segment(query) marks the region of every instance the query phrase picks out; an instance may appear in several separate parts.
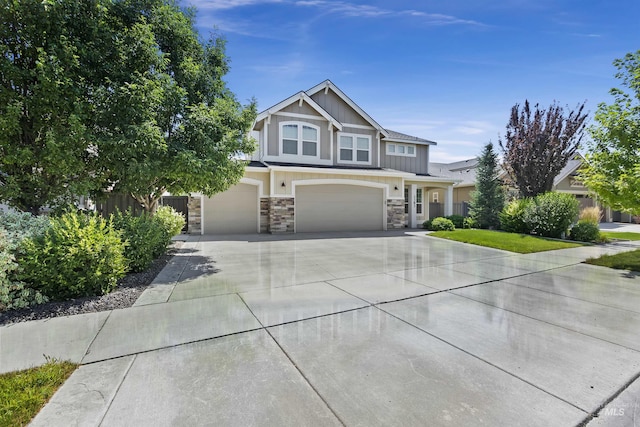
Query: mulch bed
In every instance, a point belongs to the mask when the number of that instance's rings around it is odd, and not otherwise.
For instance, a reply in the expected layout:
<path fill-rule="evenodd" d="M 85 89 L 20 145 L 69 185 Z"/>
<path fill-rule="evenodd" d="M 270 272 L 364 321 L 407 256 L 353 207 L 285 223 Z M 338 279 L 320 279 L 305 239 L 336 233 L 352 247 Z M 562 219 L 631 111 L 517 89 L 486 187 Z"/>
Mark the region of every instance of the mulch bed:
<path fill-rule="evenodd" d="M 26 321 L 110 310 L 131 307 L 142 293 L 151 283 L 157 275 L 178 251 L 184 242 L 174 240 L 166 254 L 161 256 L 154 261 L 148 270 L 138 273 L 129 273 L 119 281 L 115 290 L 106 295 L 80 298 L 61 302 L 51 302 L 24 309 L 9 310 L 0 314 L 0 325 L 7 325 Z"/>

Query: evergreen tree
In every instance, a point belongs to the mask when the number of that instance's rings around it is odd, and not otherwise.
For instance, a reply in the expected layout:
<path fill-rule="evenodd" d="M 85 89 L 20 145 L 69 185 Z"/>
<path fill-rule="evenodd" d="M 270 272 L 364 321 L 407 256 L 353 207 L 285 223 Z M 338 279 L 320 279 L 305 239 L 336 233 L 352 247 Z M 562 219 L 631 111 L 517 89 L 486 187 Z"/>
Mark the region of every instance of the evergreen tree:
<path fill-rule="evenodd" d="M 471 194 L 470 209 L 470 216 L 477 223 L 480 228 L 498 228 L 500 223 L 499 219 L 499 215 L 504 206 L 504 194 L 502 186 L 498 178 L 498 165 L 497 154 L 493 149 L 493 143 L 488 143 L 484 148 L 479 160 L 476 179 L 476 190 Z"/>

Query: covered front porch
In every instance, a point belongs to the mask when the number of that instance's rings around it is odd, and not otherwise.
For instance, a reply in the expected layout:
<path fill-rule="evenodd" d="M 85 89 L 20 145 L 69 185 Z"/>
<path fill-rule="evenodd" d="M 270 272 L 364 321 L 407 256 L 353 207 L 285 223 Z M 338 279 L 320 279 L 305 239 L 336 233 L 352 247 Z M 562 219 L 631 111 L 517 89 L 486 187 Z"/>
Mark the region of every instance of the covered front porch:
<path fill-rule="evenodd" d="M 404 191 L 406 226 L 410 228 L 417 228 L 421 227 L 423 222 L 429 219 L 439 216 L 448 216 L 454 213 L 454 206 L 453 187 L 458 181 L 449 179 L 424 176 L 416 179 L 405 180 Z M 443 207 L 443 212 L 430 212 L 430 206 L 432 202 L 442 203 Z"/>

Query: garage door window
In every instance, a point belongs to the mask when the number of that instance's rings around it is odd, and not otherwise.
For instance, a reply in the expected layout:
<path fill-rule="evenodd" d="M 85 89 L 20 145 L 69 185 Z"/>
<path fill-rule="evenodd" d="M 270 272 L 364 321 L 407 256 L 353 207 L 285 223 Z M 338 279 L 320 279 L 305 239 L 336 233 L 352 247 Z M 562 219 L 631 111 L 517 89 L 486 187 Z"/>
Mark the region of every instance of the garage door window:
<path fill-rule="evenodd" d="M 340 163 L 371 164 L 371 137 L 366 135 L 349 134 L 339 133 L 339 155 L 338 162 Z"/>
<path fill-rule="evenodd" d="M 305 157 L 303 158 L 314 157 L 318 158 L 319 131 L 318 127 L 307 123 L 291 122 L 283 122 L 280 129 L 281 149 L 282 154 L 286 156 Z"/>

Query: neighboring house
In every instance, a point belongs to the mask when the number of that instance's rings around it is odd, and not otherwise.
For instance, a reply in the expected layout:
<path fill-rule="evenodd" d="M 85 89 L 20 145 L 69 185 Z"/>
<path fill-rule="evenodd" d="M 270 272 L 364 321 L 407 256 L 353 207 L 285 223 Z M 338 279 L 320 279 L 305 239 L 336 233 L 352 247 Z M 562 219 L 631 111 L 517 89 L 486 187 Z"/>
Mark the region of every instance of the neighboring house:
<path fill-rule="evenodd" d="M 434 176 L 429 169 L 429 149 L 435 142 L 394 131 L 384 128 L 330 81 L 326 80 L 310 89 L 295 94 L 259 114 L 252 130 L 258 134 L 258 146 L 239 184 L 213 197 L 195 196 L 190 199 L 189 216 L 191 232 L 206 234 L 233 233 L 279 233 L 333 231 L 380 230 L 418 226 L 425 215 L 424 195 L 437 188 L 442 190 L 444 210 L 451 214 L 453 203 L 453 185 L 459 180 L 448 177 Z"/>
<path fill-rule="evenodd" d="M 478 159 L 475 158 L 452 163 L 429 163 L 430 170 L 436 175 L 459 179 L 460 181 L 453 186 L 453 193 L 454 213 L 463 214 L 465 213 L 463 204 L 471 201 L 471 192 L 475 190 L 475 183 L 478 164 Z M 578 178 L 578 171 L 584 159 L 580 154 L 569 160 L 567 164 L 555 178 L 552 190 L 557 192 L 573 194 L 579 200 L 581 209 L 583 208 L 597 205 L 596 200 L 591 197 L 588 190 Z M 432 204 L 438 203 L 443 194 L 442 190 L 436 189 L 429 194 L 432 212 L 438 211 L 443 209 Z M 605 219 L 610 222 L 615 213 L 605 208 Z M 506 179 L 506 174 L 503 170 L 499 176 Z"/>

